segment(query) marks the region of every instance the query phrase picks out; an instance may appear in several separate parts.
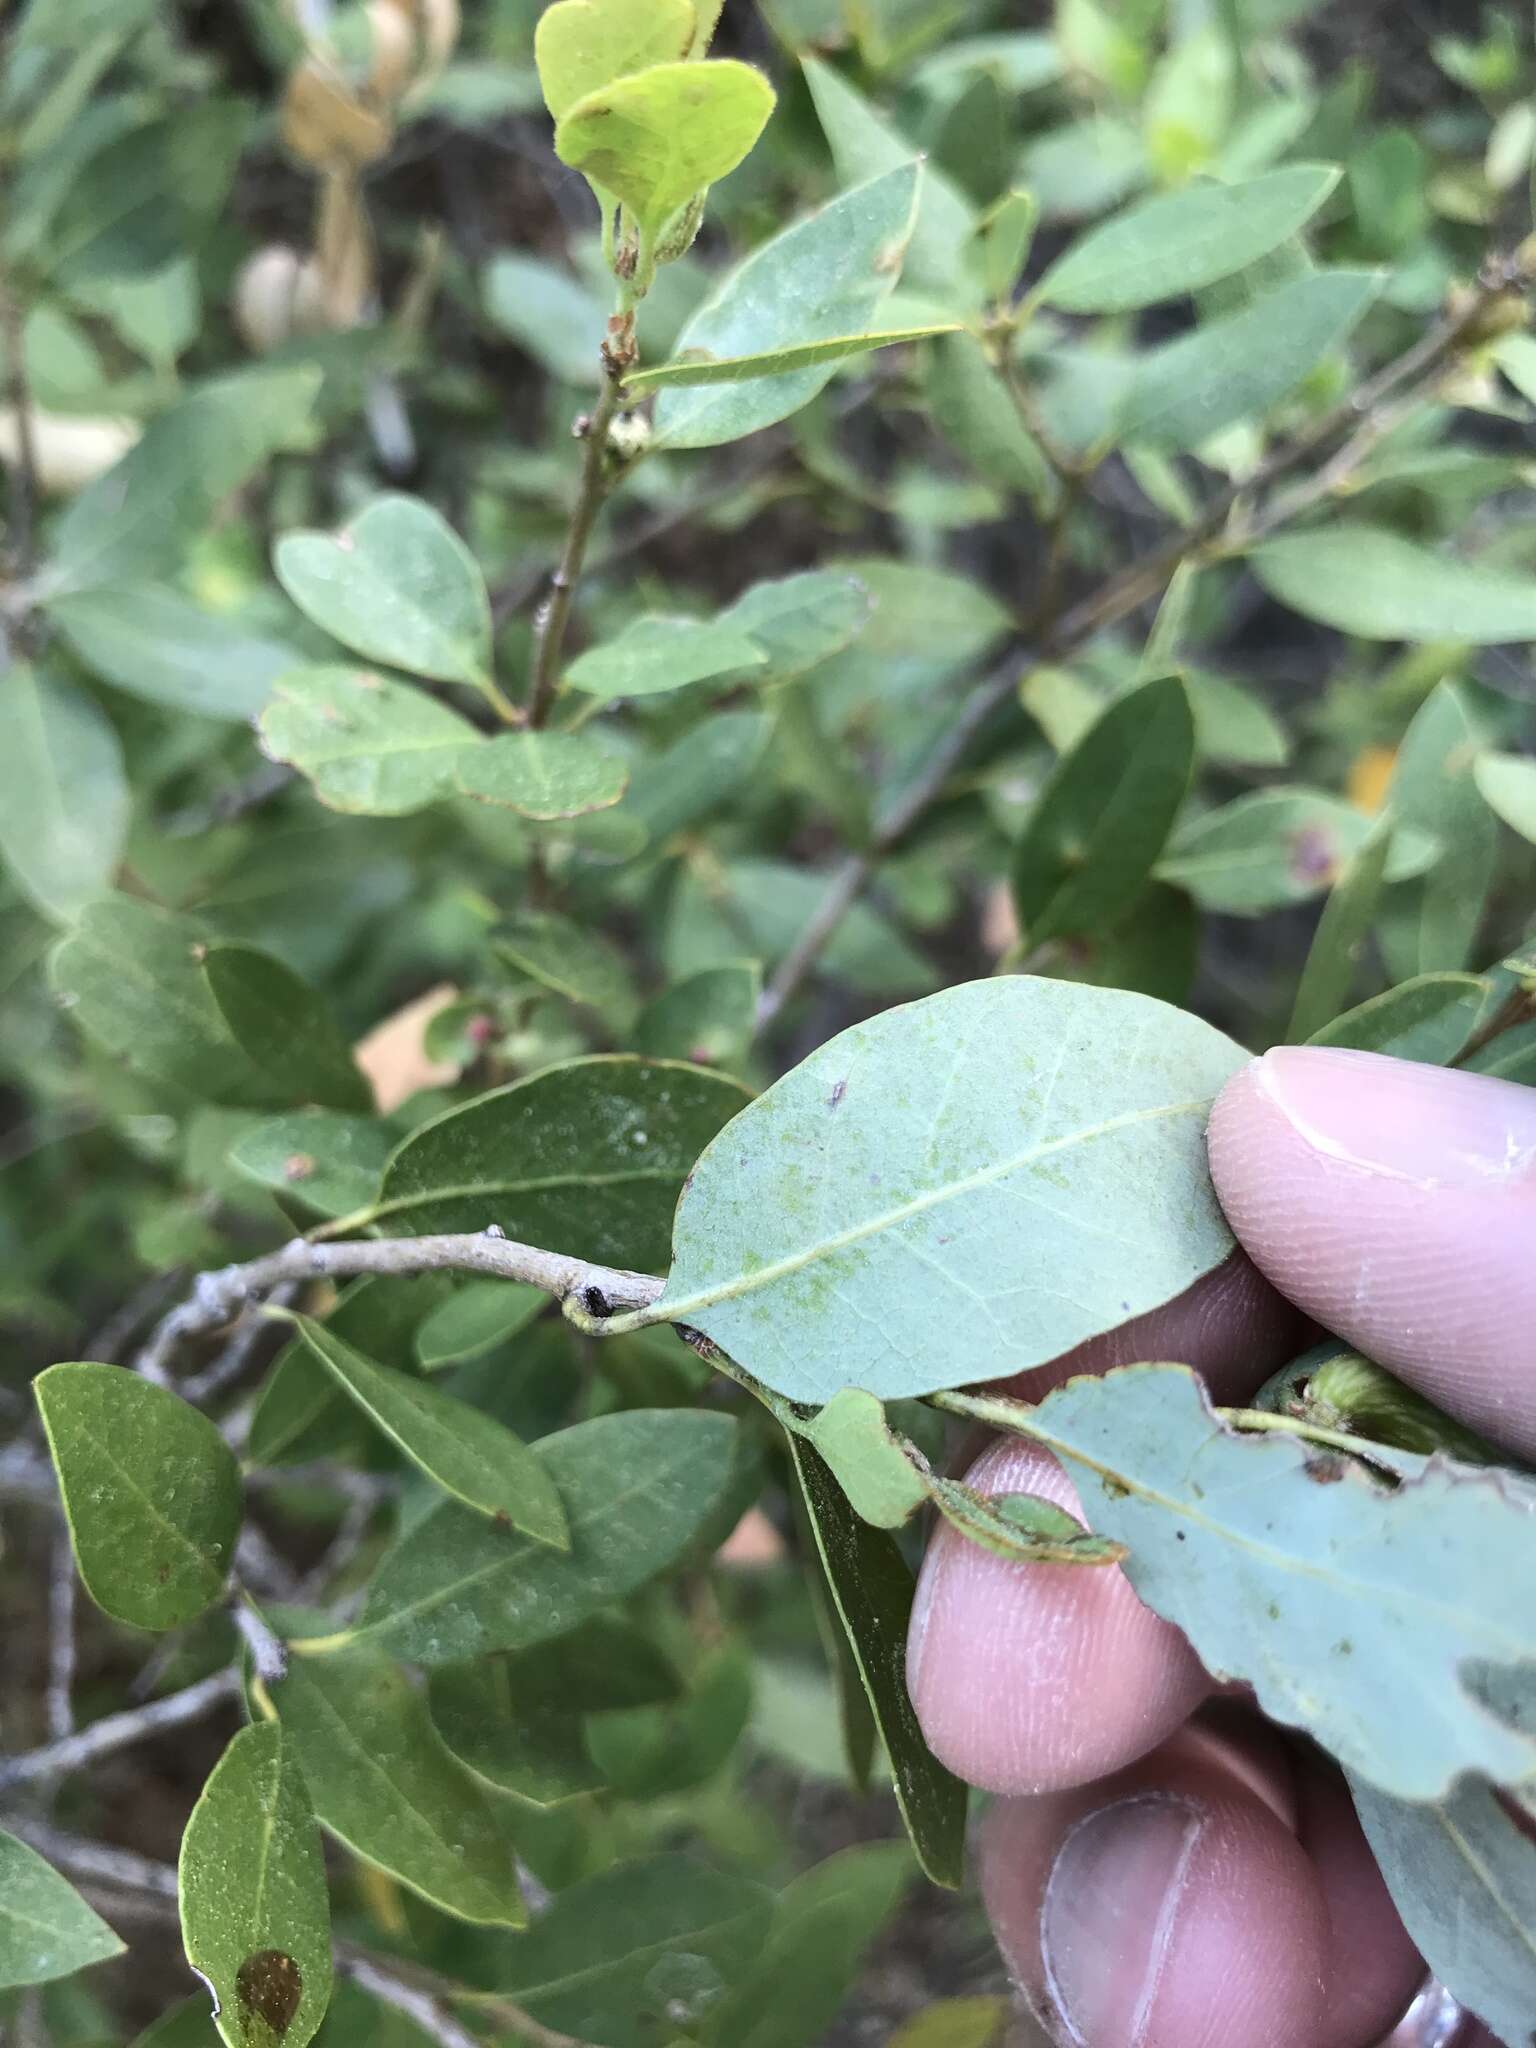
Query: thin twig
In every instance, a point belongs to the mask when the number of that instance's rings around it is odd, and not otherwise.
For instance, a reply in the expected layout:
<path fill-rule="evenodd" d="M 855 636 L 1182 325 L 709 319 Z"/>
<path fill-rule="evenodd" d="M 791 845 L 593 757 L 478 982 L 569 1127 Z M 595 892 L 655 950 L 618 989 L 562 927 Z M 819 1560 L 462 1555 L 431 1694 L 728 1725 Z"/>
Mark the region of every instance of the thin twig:
<path fill-rule="evenodd" d="M 133 1292 L 99 1327 L 89 1339 L 82 1357 L 101 1363 L 117 1363 L 140 1328 L 178 1295 L 185 1281 L 186 1268 L 179 1266 L 154 1274 Z"/>
<path fill-rule="evenodd" d="M 202 1405 L 235 1383 L 246 1370 L 263 1339 L 272 1336 L 272 1324 L 257 1311 L 251 1310 L 238 1322 L 228 1344 L 204 1371 L 180 1382 L 177 1390 L 183 1398 L 196 1405 Z M 290 1282 L 271 1289 L 267 1298 L 269 1305 L 287 1307 L 296 1299 L 300 1291 L 299 1282 Z"/>
<path fill-rule="evenodd" d="M 224 1669 L 186 1688 L 136 1708 L 104 1717 L 76 1732 L 0 1764 L 0 1789 L 56 1778 L 75 1771 L 121 1749 L 204 1717 L 211 1710 L 236 1695 L 239 1679 L 234 1669 Z"/>
<path fill-rule="evenodd" d="M 279 1683 L 287 1674 L 288 1660 L 286 1647 L 251 1604 L 237 1591 L 229 1603 L 229 1612 L 237 1632 L 249 1650 L 254 1674 L 264 1684 Z"/>
<path fill-rule="evenodd" d="M 548 718 L 560 680 L 562 656 L 574 593 L 596 518 L 610 490 L 608 434 L 620 406 L 621 378 L 605 350 L 603 379 L 596 407 L 584 420 L 585 445 L 577 496 L 562 553 L 536 624 L 532 678 L 527 708 L 527 725 L 538 730 Z"/>
<path fill-rule="evenodd" d="M 300 1238 L 264 1257 L 198 1275 L 189 1298 L 163 1318 L 137 1360 L 140 1375 L 168 1385 L 170 1361 L 183 1341 L 211 1334 L 230 1323 L 249 1304 L 286 1284 L 367 1274 L 414 1275 L 430 1271 L 457 1270 L 532 1284 L 564 1302 L 579 1296 L 592 1311 L 605 1314 L 610 1306 L 647 1307 L 664 1292 L 664 1282 L 657 1277 L 604 1266 L 514 1242 L 492 1227 L 481 1233 L 320 1242 Z"/>
<path fill-rule="evenodd" d="M 74 1731 L 73 1687 L 76 1664 L 76 1575 L 69 1531 L 61 1516 L 54 1538 L 50 1562 L 49 1631 L 49 1657 L 46 1708 L 47 1731 L 51 1742 L 65 1741 Z"/>
<path fill-rule="evenodd" d="M 441 2002 L 426 1991 L 409 1984 L 363 1955 L 354 1954 L 337 1960 L 342 1972 L 367 1993 L 409 2018 L 420 2031 L 442 2048 L 484 2048 L 480 2039 L 460 2024 Z"/>
<path fill-rule="evenodd" d="M 17 460 L 11 472 L 10 505 L 10 547 L 13 571 L 18 581 L 25 581 L 34 566 L 36 513 L 40 498 L 39 472 L 32 403 L 24 355 L 24 330 L 20 307 L 8 288 L 0 284 L 0 332 L 7 358 L 6 398 L 16 417 Z"/>

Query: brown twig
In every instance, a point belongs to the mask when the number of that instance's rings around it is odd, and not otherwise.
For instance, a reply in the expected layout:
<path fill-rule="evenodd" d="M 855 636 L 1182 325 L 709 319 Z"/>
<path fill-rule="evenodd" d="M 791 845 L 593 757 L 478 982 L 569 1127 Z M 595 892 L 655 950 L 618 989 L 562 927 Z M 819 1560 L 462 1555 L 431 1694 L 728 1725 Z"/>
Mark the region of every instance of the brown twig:
<path fill-rule="evenodd" d="M 577 497 L 561 555 L 536 624 L 532 679 L 526 713 L 527 726 L 538 730 L 547 720 L 560 679 L 562 655 L 573 598 L 594 524 L 611 487 L 609 463 L 609 432 L 620 406 L 622 373 L 619 355 L 605 348 L 603 379 L 594 411 L 580 424 L 586 441 Z"/>

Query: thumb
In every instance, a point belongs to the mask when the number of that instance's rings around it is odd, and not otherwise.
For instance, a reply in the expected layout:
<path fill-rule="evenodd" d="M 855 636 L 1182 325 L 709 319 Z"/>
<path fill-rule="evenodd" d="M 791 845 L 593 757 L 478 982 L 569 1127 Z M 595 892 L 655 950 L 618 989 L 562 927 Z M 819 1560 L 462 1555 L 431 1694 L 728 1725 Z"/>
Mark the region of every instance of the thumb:
<path fill-rule="evenodd" d="M 1256 1060 L 1229 1083 L 1214 1106 L 1209 1135 L 1212 1174 L 1227 1217 L 1252 1260 L 1276 1287 L 1324 1326 L 1388 1367 L 1446 1410 L 1521 1454 L 1536 1455 L 1536 1089 L 1501 1080 L 1342 1049 L 1281 1047 Z"/>

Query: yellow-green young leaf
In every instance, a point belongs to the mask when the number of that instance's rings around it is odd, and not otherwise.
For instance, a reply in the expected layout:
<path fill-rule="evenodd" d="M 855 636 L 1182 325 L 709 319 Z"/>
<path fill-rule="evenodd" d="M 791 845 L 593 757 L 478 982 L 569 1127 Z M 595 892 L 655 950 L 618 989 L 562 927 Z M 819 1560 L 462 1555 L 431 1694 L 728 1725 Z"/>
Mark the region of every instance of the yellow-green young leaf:
<path fill-rule="evenodd" d="M 775 350 L 728 358 L 695 356 L 632 372 L 625 380 L 626 389 L 636 394 L 665 386 L 693 386 L 740 382 L 750 379 L 781 375 L 816 365 L 832 364 L 880 349 L 961 332 L 957 322 L 940 322 L 789 344 Z"/>
<path fill-rule="evenodd" d="M 1487 1009 L 1491 988 L 1484 978 L 1462 973 L 1430 973 L 1409 980 L 1368 1000 L 1315 1030 L 1307 1042 L 1376 1052 L 1429 1064 L 1446 1065 L 1462 1051 Z"/>
<path fill-rule="evenodd" d="M 375 1362 L 311 1317 L 293 1317 L 308 1348 L 343 1391 L 427 1477 L 472 1508 L 557 1550 L 569 1549 L 569 1533 L 560 1495 L 542 1460 L 500 1421 L 433 1386 Z"/>
<path fill-rule="evenodd" d="M 312 665 L 291 671 L 278 682 L 258 727 L 262 749 L 270 758 L 296 766 L 313 784 L 319 801 L 337 811 L 392 816 L 413 812 L 454 791 L 460 755 L 484 743 L 468 720 L 411 685 L 341 665 Z"/>
<path fill-rule="evenodd" d="M 812 341 L 868 331 L 897 282 L 912 229 L 921 168 L 914 159 L 879 175 L 770 239 L 727 276 L 677 337 L 675 355 L 723 360 L 772 353 Z M 655 409 L 655 439 L 658 446 L 701 447 L 727 442 L 783 419 L 807 404 L 830 381 L 836 362 L 824 362 L 782 375 L 729 385 L 663 389 Z"/>
<path fill-rule="evenodd" d="M 424 1695 L 388 1658 L 362 1646 L 305 1656 L 301 1640 L 291 1642 L 286 1676 L 267 1688 L 281 1725 L 292 1743 L 318 1819 L 337 1840 L 445 1912 L 473 1923 L 520 1927 L 526 1917 L 504 1819 L 479 1783 L 447 1750 L 431 1721 Z"/>
<path fill-rule="evenodd" d="M 1248 1055 L 1209 1025 L 1142 996 L 1026 976 L 961 985 L 882 1014 L 835 1037 L 743 1111 L 697 1163 L 677 1208 L 672 1269 L 657 1313 L 702 1329 L 760 1380 L 790 1400 L 821 1403 L 848 1385 L 894 1399 L 1029 1368 L 1177 1294 L 1228 1256 L 1232 1243 L 1208 1180 L 1202 1134 L 1211 1099 Z"/>
<path fill-rule="evenodd" d="M 1441 682 L 1415 713 L 1398 751 L 1388 802 L 1402 827 L 1436 844 L 1436 856 L 1396 898 L 1381 921 L 1379 939 L 1389 970 L 1400 978 L 1417 973 L 1464 968 L 1476 955 L 1484 906 L 1493 882 L 1498 855 L 1498 828 L 1474 777 L 1484 738 L 1468 698 L 1455 683 Z M 1468 596 L 1469 616 L 1476 617 L 1476 600 Z"/>
<path fill-rule="evenodd" d="M 637 1005 L 633 979 L 623 953 L 600 933 L 551 911 L 524 910 L 515 912 L 493 931 L 492 945 L 497 956 L 521 974 L 569 1000 L 596 1011 L 621 1034 L 628 1034 Z"/>
<path fill-rule="evenodd" d="M 906 1643 L 914 1589 L 913 1577 L 892 1535 L 863 1521 L 854 1511 L 815 1447 L 792 1431 L 786 1438 L 806 1515 L 813 1532 L 830 1599 L 888 1756 L 900 1809 L 920 1865 L 933 1882 L 956 1887 L 963 1878 L 967 1803 L 966 1787 L 929 1751 L 909 1696 L 905 1673 Z"/>
<path fill-rule="evenodd" d="M 191 1620 L 217 1599 L 225 1584 L 243 1511 L 238 1462 L 212 1423 L 178 1396 L 120 1367 L 81 1361 L 56 1365 L 37 1377 L 33 1386 L 59 1481 L 80 1576 L 94 1601 L 116 1619 L 147 1629 L 166 1629 Z"/>
<path fill-rule="evenodd" d="M 1109 926 L 1142 891 L 1187 793 L 1194 761 L 1195 733 L 1188 699 L 1180 679 L 1170 676 L 1151 681 L 1115 700 L 1058 765 L 1034 807 L 1015 850 L 1012 869 L 1014 895 L 1021 924 L 1029 944 Z"/>
<path fill-rule="evenodd" d="M 1186 890 L 1208 909 L 1236 915 L 1257 915 L 1305 900 L 1328 889 L 1370 836 L 1373 820 L 1353 806 L 1323 790 L 1277 787 L 1253 792 L 1194 819 L 1177 832 L 1156 872 Z M 1399 882 L 1420 872 L 1437 856 L 1436 840 L 1405 824 L 1394 833 L 1386 861 L 1386 880 Z"/>
<path fill-rule="evenodd" d="M 370 1587 L 356 1631 L 359 1641 L 433 1667 L 500 1649 L 522 1649 L 564 1634 L 673 1566 L 710 1529 L 720 1503 L 732 1498 L 738 1474 L 737 1426 L 726 1416 L 696 1411 L 636 1409 L 597 1418 L 540 1440 L 536 1452 L 559 1491 L 568 1519 L 571 1550 L 565 1555 L 499 1529 L 454 1504 L 444 1504 L 409 1530 L 384 1560 Z"/>
<path fill-rule="evenodd" d="M 1010 2002 L 1000 1997 L 978 1996 L 948 1999 L 928 2007 L 901 2026 L 891 2037 L 887 2048 L 1000 2048 L 1011 2014 Z"/>
<path fill-rule="evenodd" d="M 182 1837 L 178 1875 L 181 1926 L 186 1956 L 216 1999 L 216 2026 L 229 2048 L 304 2048 L 325 2017 L 332 1980 L 329 1901 L 319 1831 L 291 1740 L 277 1722 L 245 1728 L 233 1738 L 205 1784 Z"/>
<path fill-rule="evenodd" d="M 689 57 L 698 27 L 692 0 L 557 0 L 540 15 L 535 31 L 534 54 L 546 106 L 557 124 L 580 99 L 629 74 Z"/>
<path fill-rule="evenodd" d="M 128 825 L 129 792 L 115 729 L 93 700 L 63 677 L 39 672 L 28 663 L 14 662 L 3 673 L 5 743 L 0 748 L 0 858 L 22 890 L 46 917 L 63 922 L 73 918 L 87 901 L 109 885 L 123 850 Z"/>
<path fill-rule="evenodd" d="M 564 111 L 556 128 L 555 145 L 559 158 L 625 205 L 647 237 L 654 238 L 684 204 L 735 168 L 754 147 L 774 107 L 775 94 L 761 72 L 734 59 L 656 64 L 585 95 Z"/>
<path fill-rule="evenodd" d="M 0 1830 L 0 1989 L 50 1982 L 122 1953 L 125 1945 L 110 1928 L 39 1854 L 10 1834 Z"/>
<path fill-rule="evenodd" d="M 492 618 L 485 583 L 474 556 L 437 511 L 419 499 L 392 494 L 376 499 L 335 535 L 303 531 L 283 536 L 272 556 L 278 579 L 300 610 L 350 650 L 418 676 L 484 687 L 490 678 Z"/>
<path fill-rule="evenodd" d="M 1513 830 L 1536 844 L 1536 761 L 1518 755 L 1490 752 L 1480 756 L 1473 767 L 1476 784 L 1486 804 Z"/>
<path fill-rule="evenodd" d="M 480 801 L 508 808 L 534 821 L 551 822 L 606 809 L 619 801 L 629 781 L 629 764 L 587 736 L 527 731 L 502 734 L 467 747 L 455 759 L 454 778 L 457 791 Z"/>
<path fill-rule="evenodd" d="M 1351 521 L 1335 521 L 1299 534 L 1281 535 L 1252 549 L 1248 561 L 1269 594 L 1307 618 L 1370 639 L 1476 644 L 1521 641 L 1536 637 L 1536 585 L 1529 577 L 1486 568 L 1404 538 L 1385 529 Z"/>
<path fill-rule="evenodd" d="M 1135 204 L 1120 215 L 1083 235 L 1050 267 L 1031 296 L 1070 312 L 1121 312 L 1198 291 L 1257 262 L 1296 232 L 1316 211 L 1338 182 L 1339 170 L 1328 164 L 1290 165 L 1232 185 L 1200 183 Z"/>
<path fill-rule="evenodd" d="M 373 1109 L 372 1091 L 353 1058 L 347 1039 L 326 1000 L 277 958 L 254 947 L 232 944 L 210 945 L 200 961 L 215 1002 L 232 1036 L 257 1066 L 297 1102 L 365 1116 Z"/>

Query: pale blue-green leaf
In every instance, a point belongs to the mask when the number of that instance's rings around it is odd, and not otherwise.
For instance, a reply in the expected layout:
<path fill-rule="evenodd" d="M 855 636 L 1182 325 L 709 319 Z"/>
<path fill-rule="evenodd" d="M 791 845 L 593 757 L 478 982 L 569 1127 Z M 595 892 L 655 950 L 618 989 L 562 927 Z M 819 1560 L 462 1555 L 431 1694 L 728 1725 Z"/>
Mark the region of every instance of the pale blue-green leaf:
<path fill-rule="evenodd" d="M 1487 804 L 1503 822 L 1526 839 L 1536 843 L 1536 760 L 1513 754 L 1489 752 L 1479 756 L 1474 765 L 1474 777 L 1478 790 Z"/>
<path fill-rule="evenodd" d="M 703 1330 L 764 1383 L 793 1400 L 823 1402 L 847 1385 L 885 1396 L 908 1396 L 1029 1368 L 1175 1295 L 1227 1256 L 1232 1243 L 1206 1176 L 1203 1135 L 1210 1100 L 1247 1055 L 1206 1024 L 1148 998 L 1081 985 L 1015 977 L 962 985 L 875 1018 L 835 1037 L 741 1114 L 699 1160 L 680 1201 L 663 1313 Z"/>
<path fill-rule="evenodd" d="M 875 177 L 767 241 L 726 278 L 680 332 L 675 353 L 730 358 L 867 330 L 898 280 L 917 201 L 919 166 L 912 160 Z M 703 447 L 737 439 L 798 411 L 826 385 L 837 365 L 830 361 L 778 377 L 727 385 L 682 387 L 662 392 L 655 411 L 655 445 L 665 447 Z"/>
<path fill-rule="evenodd" d="M 626 390 L 639 394 L 665 387 L 710 385 L 732 383 L 783 375 L 827 363 L 834 364 L 887 347 L 907 344 L 961 331 L 957 322 L 932 323 L 830 337 L 799 343 L 786 343 L 773 350 L 728 358 L 695 355 L 629 373 L 625 380 Z"/>
<path fill-rule="evenodd" d="M 1143 201 L 1080 238 L 1049 268 L 1032 295 L 1068 312 L 1122 312 L 1199 290 L 1260 260 L 1303 226 L 1338 183 L 1337 166 L 1298 163 L 1231 186 L 1202 182 Z"/>
<path fill-rule="evenodd" d="M 355 668 L 326 664 L 292 669 L 280 679 L 259 722 L 260 745 L 270 758 L 293 765 L 310 779 L 321 802 L 338 811 L 394 817 L 420 809 L 454 790 L 460 756 L 480 742 L 474 727 L 456 712 L 408 684 Z"/>
<path fill-rule="evenodd" d="M 385 1558 L 370 1586 L 356 1632 L 362 1642 L 423 1664 L 438 1666 L 499 1649 L 518 1649 L 559 1636 L 672 1567 L 704 1531 L 734 1477 L 736 1424 L 726 1416 L 698 1411 L 641 1409 L 603 1416 L 541 1440 L 536 1448 L 566 1507 L 571 1547 L 566 1555 L 493 1527 L 469 1511 L 446 1503 L 416 1525 Z"/>
<path fill-rule="evenodd" d="M 215 1998 L 216 2025 L 228 2048 L 262 2048 L 265 2041 L 303 2048 L 325 2019 L 332 1979 L 329 1900 L 319 1830 L 291 1741 L 277 1722 L 269 1722 L 245 1728 L 233 1738 L 204 1785 L 182 1837 L 178 1873 L 180 1918 L 185 1954 Z"/>
<path fill-rule="evenodd" d="M 128 826 L 130 796 L 117 734 L 94 700 L 62 676 L 41 672 L 27 662 L 16 662 L 3 674 L 5 743 L 0 748 L 0 856 L 25 894 L 49 919 L 66 923 L 109 884 L 121 856 Z"/>
<path fill-rule="evenodd" d="M 1176 834 L 1157 874 L 1189 891 L 1205 908 L 1238 915 L 1257 915 L 1305 900 L 1330 888 L 1370 835 L 1373 821 L 1367 814 L 1325 791 L 1296 787 L 1275 787 L 1253 792 L 1194 819 Z M 1387 880 L 1403 879 L 1421 871 L 1438 855 L 1437 841 L 1406 823 L 1395 832 L 1387 858 Z"/>
<path fill-rule="evenodd" d="M 745 1065 L 761 989 L 761 974 L 757 961 L 742 960 L 704 969 L 677 982 L 652 1001 L 641 1014 L 636 1029 L 636 1050 L 654 1057 L 684 1059 L 736 1073 Z"/>
<path fill-rule="evenodd" d="M 122 1953 L 125 1945 L 112 1930 L 38 1853 L 9 1833 L 0 1830 L 0 1989 L 50 1982 Z"/>
<path fill-rule="evenodd" d="M 1462 1051 L 1488 1007 L 1490 984 L 1481 977 L 1458 973 L 1432 973 L 1413 978 L 1358 1005 L 1314 1031 L 1307 1042 L 1370 1051 L 1429 1064 L 1446 1065 Z"/>
<path fill-rule="evenodd" d="M 389 494 L 375 500 L 335 534 L 293 532 L 280 539 L 272 556 L 277 577 L 300 610 L 349 649 L 398 669 L 437 680 L 485 686 L 491 664 L 491 615 L 484 580 L 474 556 L 435 509 L 418 499 Z"/>
<path fill-rule="evenodd" d="M 1052 473 L 1038 443 L 1024 425 L 1009 392 L 974 336 L 963 333 L 944 338 L 929 354 L 927 387 L 937 427 L 982 477 L 1008 490 L 1022 491 L 1038 509 L 1049 509 L 1056 493 Z"/>
<path fill-rule="evenodd" d="M 755 584 L 718 617 L 717 626 L 742 633 L 762 650 L 766 666 L 750 678 L 756 687 L 779 683 L 804 675 L 850 644 L 865 626 L 872 612 L 871 594 L 855 576 L 835 571 L 808 571 Z"/>
<path fill-rule="evenodd" d="M 229 1149 L 231 1163 L 261 1185 L 291 1197 L 325 1217 L 345 1216 L 367 1205 L 377 1189 L 394 1140 L 387 1126 L 377 1119 L 309 1109 L 263 1121 L 241 1132 Z"/>
<path fill-rule="evenodd" d="M 510 335 L 552 375 L 569 383 L 595 384 L 603 374 L 599 350 L 606 331 L 607 308 L 587 287 L 553 262 L 516 252 L 500 254 L 488 265 L 482 282 L 485 311 L 495 324 Z"/>
<path fill-rule="evenodd" d="M 464 795 L 509 809 L 537 822 L 553 822 L 608 808 L 621 799 L 629 779 L 629 768 L 623 758 L 583 735 L 528 731 L 502 734 L 463 749 L 454 768 L 455 786 Z"/>
<path fill-rule="evenodd" d="M 100 679 L 148 700 L 174 709 L 244 723 L 262 711 L 280 674 L 303 661 L 298 645 L 241 612 L 226 615 L 208 610 L 169 585 L 137 582 L 62 598 L 49 606 L 49 615 L 72 650 Z"/>
<path fill-rule="evenodd" d="M 575 1003 L 588 1007 L 607 1020 L 621 1037 L 628 1034 L 638 1004 L 633 979 L 623 952 L 600 932 L 554 911 L 516 910 L 493 931 L 491 942 L 495 954 L 519 973 Z"/>
<path fill-rule="evenodd" d="M 1254 573 L 1272 596 L 1307 618 L 1369 639 L 1481 644 L 1536 639 L 1536 583 L 1526 576 L 1485 568 L 1375 526 L 1340 519 L 1301 533 L 1284 534 L 1260 544 L 1248 557 Z"/>
<path fill-rule="evenodd" d="M 1364 1781 L 1404 1799 L 1439 1799 L 1464 1771 L 1514 1783 L 1536 1770 L 1536 1734 L 1491 1714 L 1480 1692 L 1485 1673 L 1528 1674 L 1536 1661 L 1536 1486 L 1509 1473 L 1376 1448 L 1371 1454 L 1398 1482 L 1283 1433 L 1235 1431 L 1218 1420 L 1197 1377 L 1183 1366 L 1146 1365 L 1073 1380 L 1032 1409 L 990 1397 L 952 1396 L 960 1412 L 1024 1434 L 1062 1458 L 1076 1483 L 1087 1524 L 1129 1546 L 1123 1568 L 1143 1601 L 1181 1628 L 1213 1677 L 1246 1681 L 1269 1718 L 1307 1731 Z"/>
<path fill-rule="evenodd" d="M 755 769 L 769 738 L 770 719 L 759 710 L 723 711 L 707 717 L 660 753 L 635 763 L 623 810 L 643 827 L 652 841 L 660 844 L 733 797 Z"/>
<path fill-rule="evenodd" d="M 631 622 L 615 640 L 588 649 L 567 668 L 564 679 L 568 686 L 604 701 L 667 692 L 711 677 L 761 669 L 767 659 L 763 649 L 744 632 L 724 622 L 644 614 Z"/>

